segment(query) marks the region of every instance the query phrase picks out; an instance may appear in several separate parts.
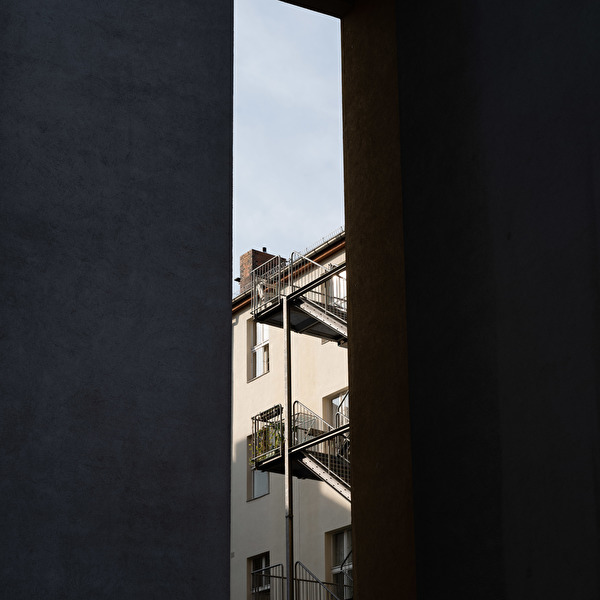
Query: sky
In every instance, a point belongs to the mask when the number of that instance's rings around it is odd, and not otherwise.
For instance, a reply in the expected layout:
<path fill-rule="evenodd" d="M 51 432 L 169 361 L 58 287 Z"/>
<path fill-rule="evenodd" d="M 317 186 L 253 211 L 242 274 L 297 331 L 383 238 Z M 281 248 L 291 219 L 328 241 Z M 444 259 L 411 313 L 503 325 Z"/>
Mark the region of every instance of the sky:
<path fill-rule="evenodd" d="M 239 256 L 249 250 L 265 247 L 272 253 L 288 257 L 293 250 L 301 251 L 343 224 L 343 195 L 340 30 L 339 20 L 292 6 L 278 0 L 235 0 L 234 91 L 233 267 L 235 276 L 239 275 Z"/>

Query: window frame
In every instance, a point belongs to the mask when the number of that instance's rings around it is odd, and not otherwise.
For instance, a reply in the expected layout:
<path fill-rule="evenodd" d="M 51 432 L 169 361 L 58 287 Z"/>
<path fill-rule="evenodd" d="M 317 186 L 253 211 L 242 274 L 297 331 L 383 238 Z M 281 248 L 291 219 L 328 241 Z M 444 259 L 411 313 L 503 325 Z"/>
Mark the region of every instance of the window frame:
<path fill-rule="evenodd" d="M 336 392 L 323 397 L 323 417 L 331 426 L 336 427 L 335 418 L 336 413 L 334 401 L 339 398 L 340 405 L 345 395 L 349 392 L 348 386 L 342 389 Z M 349 413 L 346 415 L 349 421 Z M 348 409 L 349 407 L 349 401 L 348 403 Z"/>
<path fill-rule="evenodd" d="M 252 452 L 252 436 L 247 436 L 247 503 L 264 497 L 270 494 L 270 474 L 253 468 L 251 464 Z M 266 492 L 259 494 L 256 493 L 256 481 L 257 477 L 262 477 L 266 476 Z"/>
<path fill-rule="evenodd" d="M 253 582 L 252 573 L 257 570 L 265 569 L 271 566 L 270 559 L 270 552 L 268 551 L 249 557 L 247 562 L 248 568 L 248 598 L 255 598 L 254 594 L 262 594 L 268 591 L 268 597 L 270 597 L 271 586 L 270 582 L 265 585 L 259 586 L 257 588 L 253 587 Z M 256 569 L 254 564 L 256 560 L 261 560 L 262 566 Z"/>
<path fill-rule="evenodd" d="M 330 550 L 329 555 L 330 559 L 330 563 L 327 570 L 330 575 L 332 583 L 339 586 L 339 576 L 342 575 L 343 595 L 344 598 L 352 598 L 352 585 L 353 557 L 350 558 L 348 562 L 344 563 L 345 559 L 352 550 L 352 526 L 333 531 L 328 533 Z M 337 551 L 336 541 L 339 535 L 343 535 L 343 547 L 341 555 L 341 561 L 338 565 L 336 557 Z M 350 579 L 348 583 L 348 576 Z"/>
<path fill-rule="evenodd" d="M 270 372 L 270 351 L 269 347 L 270 339 L 270 330 L 269 325 L 259 322 L 251 317 L 248 321 L 248 380 L 249 382 L 259 378 Z M 259 374 L 258 363 L 258 356 L 262 353 L 262 370 Z M 259 331 L 262 331 L 261 341 L 256 341 L 259 336 Z"/>

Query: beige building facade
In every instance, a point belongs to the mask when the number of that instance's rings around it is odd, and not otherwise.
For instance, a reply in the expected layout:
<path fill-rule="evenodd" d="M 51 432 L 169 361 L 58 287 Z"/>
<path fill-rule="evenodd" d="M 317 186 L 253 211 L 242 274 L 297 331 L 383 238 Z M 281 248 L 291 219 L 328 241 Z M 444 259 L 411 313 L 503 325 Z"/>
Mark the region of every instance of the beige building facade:
<path fill-rule="evenodd" d="M 270 582 L 252 579 L 251 572 L 270 566 L 282 564 L 281 574 L 285 571 L 286 551 L 286 531 L 284 474 L 262 472 L 252 468 L 252 417 L 285 402 L 284 332 L 281 328 L 256 322 L 251 313 L 250 284 L 244 270 L 245 263 L 255 265 L 245 254 L 241 260 L 242 293 L 233 299 L 232 318 L 232 454 L 231 487 L 231 598 L 237 600 L 249 598 L 278 597 L 274 590 L 268 595 Z M 294 556 L 322 581 L 333 582 L 339 579 L 339 565 L 348 555 L 351 545 L 351 503 L 325 482 L 293 478 L 294 511 Z M 337 343 L 312 336 L 293 332 L 291 336 L 291 382 L 293 399 L 330 422 L 334 419 L 337 408 L 348 391 L 347 349 Z M 309 259 L 324 265 L 340 265 L 345 263 L 345 235 L 339 233 L 306 254 Z M 351 570 L 351 555 L 343 567 L 348 574 Z M 264 261 L 270 257 L 263 252 L 253 251 Z"/>

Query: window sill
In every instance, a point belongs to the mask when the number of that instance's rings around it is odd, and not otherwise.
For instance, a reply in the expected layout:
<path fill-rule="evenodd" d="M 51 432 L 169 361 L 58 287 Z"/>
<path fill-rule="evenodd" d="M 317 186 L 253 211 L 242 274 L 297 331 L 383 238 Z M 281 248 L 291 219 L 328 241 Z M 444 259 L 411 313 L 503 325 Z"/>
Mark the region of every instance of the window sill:
<path fill-rule="evenodd" d="M 259 379 L 270 373 L 270 371 L 266 371 L 266 372 L 262 374 L 255 377 L 251 378 L 247 380 L 247 383 L 250 383 Z"/>
<path fill-rule="evenodd" d="M 249 498 L 245 501 L 248 503 L 248 502 L 252 502 L 259 499 L 264 498 L 264 497 L 269 495 L 271 493 L 269 492 L 266 493 L 260 496 L 257 496 L 253 498 Z"/>

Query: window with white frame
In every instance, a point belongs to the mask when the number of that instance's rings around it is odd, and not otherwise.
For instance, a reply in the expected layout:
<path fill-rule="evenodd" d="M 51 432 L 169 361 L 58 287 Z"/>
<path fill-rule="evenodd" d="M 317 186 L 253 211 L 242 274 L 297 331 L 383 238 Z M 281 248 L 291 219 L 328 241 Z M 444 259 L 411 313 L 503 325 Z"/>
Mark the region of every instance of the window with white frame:
<path fill-rule="evenodd" d="M 248 436 L 247 441 L 247 493 L 247 499 L 252 500 L 269 494 L 269 473 L 252 468 L 251 462 L 252 454 L 252 436 Z"/>
<path fill-rule="evenodd" d="M 269 551 L 248 559 L 249 572 L 250 578 L 250 596 L 251 600 L 267 600 L 271 598 L 270 572 L 269 573 L 270 559 Z"/>
<path fill-rule="evenodd" d="M 335 584 L 336 594 L 340 599 L 349 599 L 353 597 L 352 562 L 352 546 L 351 527 L 331 534 L 331 572 L 332 582 Z"/>
<path fill-rule="evenodd" d="M 326 397 L 324 400 L 324 414 L 329 423 L 334 427 L 339 427 L 348 424 L 350 416 L 349 409 L 350 398 L 348 390 L 345 390 L 336 394 L 333 396 Z"/>
<path fill-rule="evenodd" d="M 269 326 L 252 320 L 250 330 L 250 380 L 262 376 L 269 371 Z"/>
<path fill-rule="evenodd" d="M 346 272 L 345 270 L 328 280 L 325 285 L 327 298 L 327 304 L 329 308 L 337 309 L 342 312 L 346 312 L 347 308 L 347 291 Z"/>

